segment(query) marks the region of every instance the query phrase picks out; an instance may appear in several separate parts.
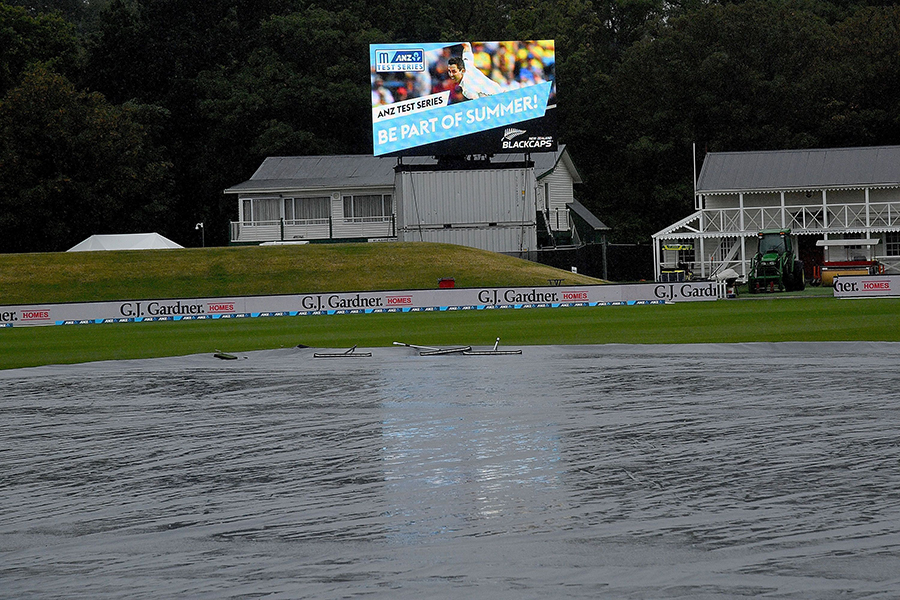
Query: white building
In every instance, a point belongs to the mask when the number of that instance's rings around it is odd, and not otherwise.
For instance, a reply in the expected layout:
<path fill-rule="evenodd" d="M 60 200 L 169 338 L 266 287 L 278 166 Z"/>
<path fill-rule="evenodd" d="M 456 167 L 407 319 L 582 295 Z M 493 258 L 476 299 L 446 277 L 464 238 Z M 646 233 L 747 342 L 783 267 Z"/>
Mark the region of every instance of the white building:
<path fill-rule="evenodd" d="M 548 247 L 575 246 L 602 241 L 608 228 L 574 199 L 574 185 L 582 181 L 564 145 L 556 152 L 536 153 L 527 157 L 503 154 L 486 161 L 442 163 L 427 157 L 382 158 L 365 155 L 274 157 L 266 159 L 249 180 L 225 190 L 225 194 L 236 197 L 238 220 L 231 223 L 230 243 L 354 241 L 395 240 L 436 241 L 470 246 L 498 252 L 521 254 Z"/>
<path fill-rule="evenodd" d="M 730 267 L 746 278 L 755 249 L 757 232 L 764 229 L 790 228 L 808 277 L 813 277 L 816 269 L 828 264 L 851 264 L 878 261 L 885 273 L 900 274 L 900 146 L 749 152 L 709 153 L 706 157 L 696 185 L 694 213 L 653 235 L 655 275 L 658 281 L 663 270 L 685 266 L 697 276 L 705 277 Z"/>

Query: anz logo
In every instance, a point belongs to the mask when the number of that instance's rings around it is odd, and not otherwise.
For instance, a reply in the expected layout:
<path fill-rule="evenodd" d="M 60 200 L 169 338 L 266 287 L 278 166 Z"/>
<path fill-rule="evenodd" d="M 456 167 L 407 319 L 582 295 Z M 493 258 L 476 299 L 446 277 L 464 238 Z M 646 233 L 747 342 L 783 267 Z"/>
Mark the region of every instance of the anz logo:
<path fill-rule="evenodd" d="M 375 54 L 376 62 L 376 72 L 412 72 L 425 70 L 425 54 L 423 49 L 405 49 L 401 50 L 376 50 Z"/>

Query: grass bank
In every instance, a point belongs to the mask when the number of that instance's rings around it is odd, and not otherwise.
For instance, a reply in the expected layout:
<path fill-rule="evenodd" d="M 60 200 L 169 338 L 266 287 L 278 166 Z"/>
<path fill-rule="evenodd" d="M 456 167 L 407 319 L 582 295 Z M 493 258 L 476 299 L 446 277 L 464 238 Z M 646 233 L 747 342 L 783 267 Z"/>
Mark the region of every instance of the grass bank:
<path fill-rule="evenodd" d="M 0 255 L 0 305 L 178 298 L 418 289 L 434 289 L 439 278 L 454 278 L 458 287 L 546 286 L 549 279 L 563 279 L 566 284 L 599 283 L 599 280 L 512 257 L 456 245 L 423 243 L 370 243 L 366 244 L 324 244 L 101 252 L 18 254 Z"/>

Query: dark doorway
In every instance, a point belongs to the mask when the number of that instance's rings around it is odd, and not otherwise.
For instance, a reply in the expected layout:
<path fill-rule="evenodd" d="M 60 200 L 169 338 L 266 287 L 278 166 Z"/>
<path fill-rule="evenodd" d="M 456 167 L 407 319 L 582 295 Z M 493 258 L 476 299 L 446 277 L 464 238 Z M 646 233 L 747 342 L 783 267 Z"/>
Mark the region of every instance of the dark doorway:
<path fill-rule="evenodd" d="M 816 242 L 821 238 L 813 235 L 802 235 L 797 237 L 797 245 L 799 260 L 803 261 L 804 267 L 804 275 L 807 280 L 813 279 L 816 267 L 821 267 L 824 261 L 824 247 L 816 246 Z"/>

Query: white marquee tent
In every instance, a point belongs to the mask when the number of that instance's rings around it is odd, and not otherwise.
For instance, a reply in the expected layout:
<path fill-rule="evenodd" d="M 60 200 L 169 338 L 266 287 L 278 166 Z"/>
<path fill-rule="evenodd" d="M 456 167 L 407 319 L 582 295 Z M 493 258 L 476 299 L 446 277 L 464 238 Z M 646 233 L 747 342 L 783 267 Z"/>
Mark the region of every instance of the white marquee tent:
<path fill-rule="evenodd" d="M 121 234 L 93 235 L 68 250 L 68 252 L 89 251 L 128 250 L 182 248 L 184 247 L 157 233 L 138 233 L 136 234 Z"/>

